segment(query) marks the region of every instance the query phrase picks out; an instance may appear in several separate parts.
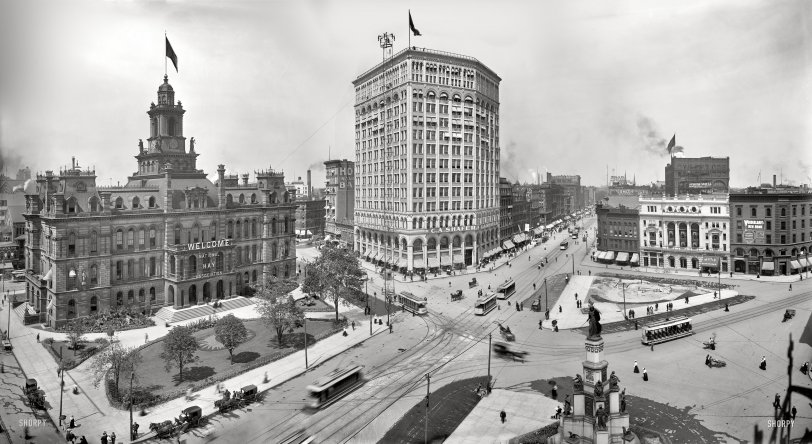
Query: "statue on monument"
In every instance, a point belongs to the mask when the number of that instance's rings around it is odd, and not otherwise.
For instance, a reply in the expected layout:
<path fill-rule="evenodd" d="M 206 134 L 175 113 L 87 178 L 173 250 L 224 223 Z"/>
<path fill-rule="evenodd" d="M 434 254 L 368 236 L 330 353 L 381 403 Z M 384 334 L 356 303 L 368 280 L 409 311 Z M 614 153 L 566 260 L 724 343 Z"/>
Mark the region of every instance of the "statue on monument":
<path fill-rule="evenodd" d="M 590 304 L 588 317 L 589 323 L 589 330 L 588 339 L 600 339 L 600 335 L 602 328 L 600 322 L 600 311 L 595 308 L 593 304 Z"/>
<path fill-rule="evenodd" d="M 620 413 L 624 413 L 626 409 L 626 401 L 625 388 L 621 391 L 620 398 Z"/>
<path fill-rule="evenodd" d="M 608 416 L 603 406 L 600 406 L 595 415 L 597 422 L 597 430 L 607 430 L 607 426 L 606 421 Z"/>
<path fill-rule="evenodd" d="M 194 152 L 195 138 L 193 137 L 191 137 L 190 142 L 190 151 L 193 152 Z"/>
<path fill-rule="evenodd" d="M 594 389 L 594 393 L 596 398 L 599 398 L 603 396 L 603 385 L 602 381 L 598 380 L 595 384 Z"/>
<path fill-rule="evenodd" d="M 610 390 L 617 389 L 618 387 L 619 379 L 616 375 L 614 371 L 613 370 L 609 378 Z"/>
<path fill-rule="evenodd" d="M 139 139 L 139 144 L 138 142 L 139 148 L 139 152 L 142 153 L 143 153 L 144 149 L 143 139 Z"/>
<path fill-rule="evenodd" d="M 573 382 L 574 390 L 577 391 L 583 391 L 584 384 L 580 374 L 576 374 L 576 375 Z"/>

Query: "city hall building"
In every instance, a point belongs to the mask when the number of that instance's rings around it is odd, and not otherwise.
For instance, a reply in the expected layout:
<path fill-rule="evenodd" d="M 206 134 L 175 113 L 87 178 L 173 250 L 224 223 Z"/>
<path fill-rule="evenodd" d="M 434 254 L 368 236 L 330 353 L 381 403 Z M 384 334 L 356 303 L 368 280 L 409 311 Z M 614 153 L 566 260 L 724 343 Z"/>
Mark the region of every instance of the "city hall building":
<path fill-rule="evenodd" d="M 294 217 L 295 206 L 286 190 L 283 173 L 268 169 L 255 172 L 255 182 L 249 183 L 249 174 L 225 176 L 225 165 L 219 165 L 217 183 L 212 183 L 204 172 L 196 168 L 195 140 L 184 136 L 183 117 L 186 112 L 166 77 L 158 89 L 157 103 L 151 103 L 148 112 L 149 136 L 136 152 L 137 170 L 123 186 L 105 187 L 98 185 L 96 171 L 80 168 L 74 161 L 71 167 L 37 176 L 23 185 L 26 196 L 26 291 L 28 303 L 39 312 L 41 322 L 54 326 L 75 318 L 125 308 L 151 312 L 163 306 L 182 308 L 244 293 L 249 286 L 269 276 L 288 277 L 295 274 Z"/>
<path fill-rule="evenodd" d="M 404 271 L 417 271 L 477 265 L 489 251 L 499 247 L 499 159 L 499 76 L 475 58 L 440 51 L 410 47 L 401 51 L 362 74 L 353 83 L 355 90 L 355 225 L 354 248 L 363 258 Z"/>
<path fill-rule="evenodd" d="M 640 237 L 639 246 L 642 266 L 678 270 L 693 270 L 707 272 L 727 272 L 730 268 L 730 220 L 728 196 L 721 195 L 668 197 L 641 197 L 639 201 Z"/>

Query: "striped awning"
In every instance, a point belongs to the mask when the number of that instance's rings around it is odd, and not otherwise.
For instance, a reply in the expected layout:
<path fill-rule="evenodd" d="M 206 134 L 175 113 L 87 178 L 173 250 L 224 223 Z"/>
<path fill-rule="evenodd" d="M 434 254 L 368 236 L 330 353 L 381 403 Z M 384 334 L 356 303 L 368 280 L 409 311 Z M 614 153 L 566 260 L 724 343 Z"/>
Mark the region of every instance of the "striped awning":
<path fill-rule="evenodd" d="M 637 253 L 633 253 L 630 260 L 630 263 L 639 263 L 639 256 Z"/>
<path fill-rule="evenodd" d="M 790 263 L 791 268 L 796 269 L 797 269 L 801 268 L 801 264 L 796 260 L 791 260 Z"/>
<path fill-rule="evenodd" d="M 414 258 L 413 261 L 413 268 L 416 269 L 425 269 L 425 261 L 422 257 L 420 258 Z"/>
<path fill-rule="evenodd" d="M 524 235 L 525 234 L 522 233 L 514 235 L 513 240 L 514 243 L 520 243 L 524 241 Z"/>
<path fill-rule="evenodd" d="M 437 268 L 440 266 L 439 259 L 435 257 L 431 257 L 429 258 L 428 259 L 428 268 Z"/>
<path fill-rule="evenodd" d="M 451 258 L 449 254 L 442 254 L 440 258 L 440 265 L 443 266 L 447 266 L 451 265 Z"/>
<path fill-rule="evenodd" d="M 454 254 L 453 257 L 453 263 L 456 264 L 463 264 L 465 263 L 464 258 L 465 257 L 461 254 Z"/>
<path fill-rule="evenodd" d="M 538 227 L 534 229 L 533 232 L 535 235 L 541 235 L 543 231 L 544 230 L 540 227 Z"/>
<path fill-rule="evenodd" d="M 627 262 L 629 258 L 629 256 L 627 252 L 620 252 L 617 257 L 616 260 L 616 262 Z"/>
<path fill-rule="evenodd" d="M 515 245 L 509 240 L 507 240 L 503 242 L 503 245 L 505 249 L 510 249 L 515 248 Z"/>
<path fill-rule="evenodd" d="M 761 266 L 762 271 L 774 271 L 775 268 L 774 263 L 773 261 L 766 261 L 762 263 L 762 268 Z"/>

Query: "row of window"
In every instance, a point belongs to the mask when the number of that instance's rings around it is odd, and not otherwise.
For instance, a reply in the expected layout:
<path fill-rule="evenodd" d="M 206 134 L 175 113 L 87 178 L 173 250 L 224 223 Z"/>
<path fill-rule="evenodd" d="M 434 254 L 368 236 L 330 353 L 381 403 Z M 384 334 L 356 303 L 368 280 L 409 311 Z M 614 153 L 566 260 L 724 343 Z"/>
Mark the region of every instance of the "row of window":
<path fill-rule="evenodd" d="M 76 301 L 74 298 L 67 301 L 67 318 L 71 319 L 77 316 Z M 98 313 L 99 307 L 99 303 L 98 296 L 94 295 L 90 298 L 89 305 L 89 311 L 91 315 Z M 119 308 L 125 304 L 124 293 L 120 290 L 116 295 L 116 304 Z M 134 290 L 128 290 L 126 302 L 129 306 L 135 303 L 135 294 Z M 138 302 L 143 304 L 146 300 L 147 291 L 143 288 L 138 290 Z M 148 290 L 150 303 L 153 304 L 156 302 L 156 291 L 155 287 L 152 287 Z"/>
<path fill-rule="evenodd" d="M 798 207 L 800 207 L 800 216 L 806 215 L 806 206 L 804 203 L 799 205 L 791 205 L 791 216 L 798 216 Z M 765 205 L 763 208 L 764 217 L 772 217 L 772 205 Z M 750 205 L 750 217 L 758 217 L 758 207 Z M 742 216 L 743 212 L 743 207 L 740 205 L 736 205 L 736 216 Z M 781 207 L 779 212 L 781 217 L 787 217 L 787 207 Z M 810 204 L 810 215 L 812 215 L 812 204 Z"/>

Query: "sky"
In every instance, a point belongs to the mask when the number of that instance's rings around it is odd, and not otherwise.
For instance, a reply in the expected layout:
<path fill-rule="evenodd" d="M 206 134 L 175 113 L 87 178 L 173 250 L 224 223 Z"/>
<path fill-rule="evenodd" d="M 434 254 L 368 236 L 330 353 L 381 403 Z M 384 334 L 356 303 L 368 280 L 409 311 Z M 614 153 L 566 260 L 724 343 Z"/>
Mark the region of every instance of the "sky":
<path fill-rule="evenodd" d="M 215 179 L 217 164 L 224 163 L 230 175 L 269 167 L 284 170 L 289 181 L 313 169 L 314 186 L 323 186 L 325 159 L 354 159 L 353 79 L 380 61 L 379 33 L 395 33 L 395 52 L 408 45 L 408 10 L 422 36 L 411 38 L 412 45 L 473 56 L 500 75 L 501 175 L 512 181 L 536 181 L 535 173 L 580 174 L 585 185 L 605 185 L 607 174 L 626 174 L 641 184 L 663 179 L 667 144 L 673 134 L 687 157 L 730 156 L 732 187 L 769 182 L 774 173 L 787 184 L 812 183 L 812 38 L 812 2 L 737 0 L 617 1 L 595 0 L 555 1 L 372 1 L 77 1 L 67 2 L 0 0 L 0 158 L 11 177 L 23 165 L 37 172 L 69 166 L 73 155 L 82 167 L 95 167 L 100 185 L 123 183 L 137 168 L 138 139 L 148 138 L 149 124 L 146 113 L 164 76 L 164 32 L 179 58 L 179 73 L 169 64 L 169 80 L 185 109 L 184 134 L 195 139 L 199 167 Z"/>

